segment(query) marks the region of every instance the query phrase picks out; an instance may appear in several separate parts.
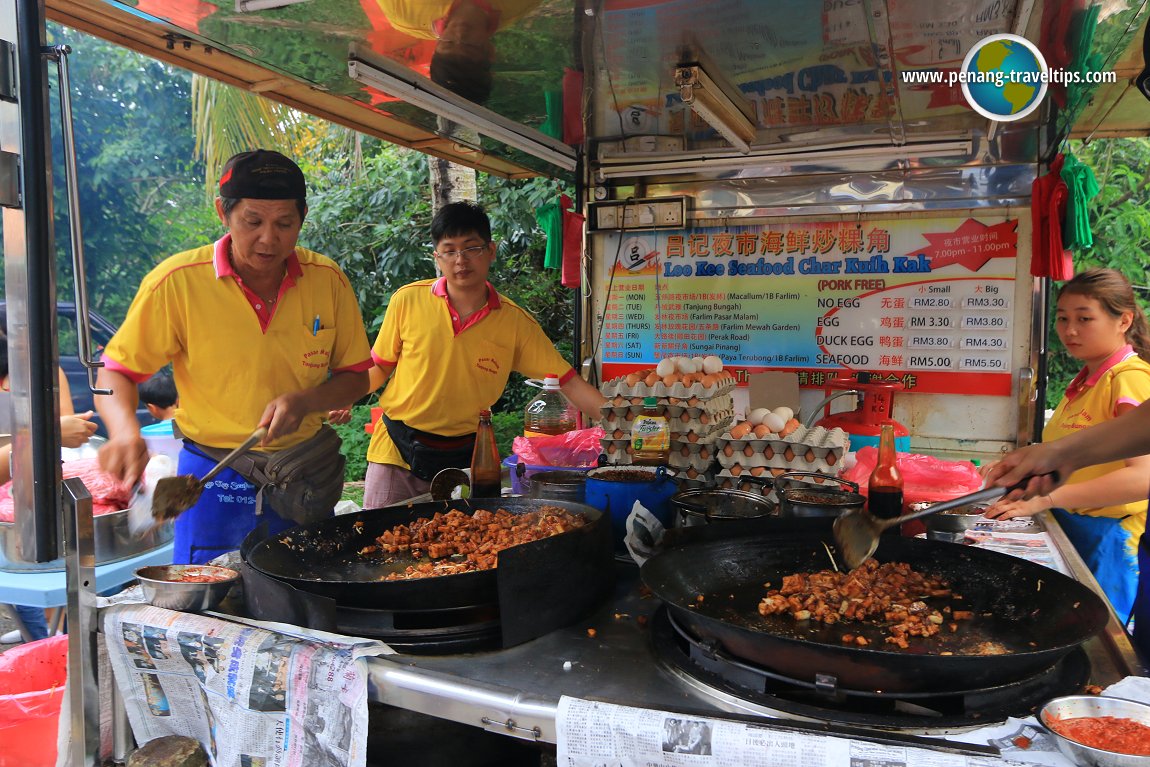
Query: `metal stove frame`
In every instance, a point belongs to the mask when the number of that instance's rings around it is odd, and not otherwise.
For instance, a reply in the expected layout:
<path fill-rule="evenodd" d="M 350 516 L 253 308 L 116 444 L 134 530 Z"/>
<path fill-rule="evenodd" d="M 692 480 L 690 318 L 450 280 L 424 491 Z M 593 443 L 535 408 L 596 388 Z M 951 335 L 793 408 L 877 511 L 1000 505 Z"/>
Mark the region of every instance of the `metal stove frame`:
<path fill-rule="evenodd" d="M 368 659 L 372 700 L 518 738 L 552 744 L 556 742 L 556 714 L 560 697 L 564 695 L 653 709 L 721 717 L 725 715 L 794 719 L 793 715 L 756 705 L 709 687 L 687 675 L 667 669 L 654 655 L 646 625 L 660 603 L 655 597 L 640 598 L 638 568 L 620 563 L 614 597 L 588 619 L 517 647 L 488 653 L 447 656 L 395 655 Z M 1114 615 L 1103 632 L 1083 645 L 1091 664 L 1090 682 L 1104 687 L 1126 676 L 1147 673 Z M 1047 518 L 1044 526 L 1077 579 L 1098 591 L 1096 582 L 1056 523 Z M 906 734 L 943 736 L 969 730 L 969 726 L 949 729 L 899 729 Z"/>

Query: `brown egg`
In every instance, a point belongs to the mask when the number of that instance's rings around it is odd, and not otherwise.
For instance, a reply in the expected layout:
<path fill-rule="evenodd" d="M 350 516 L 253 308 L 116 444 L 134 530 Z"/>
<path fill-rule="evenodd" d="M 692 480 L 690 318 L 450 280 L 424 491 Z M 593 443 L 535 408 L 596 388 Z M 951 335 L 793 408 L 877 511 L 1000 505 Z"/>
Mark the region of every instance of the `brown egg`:
<path fill-rule="evenodd" d="M 624 415 L 624 420 L 629 422 L 634 420 L 635 416 L 635 412 L 627 411 Z"/>
<path fill-rule="evenodd" d="M 767 467 L 754 467 L 750 469 L 751 476 L 761 476 L 767 471 Z"/>
<path fill-rule="evenodd" d="M 612 434 L 613 438 L 618 439 L 622 439 L 626 433 L 620 429 L 616 429 Z"/>
<path fill-rule="evenodd" d="M 709 389 L 714 388 L 717 382 L 717 377 L 713 374 L 705 374 L 701 377 L 700 382 L 705 388 Z"/>
<path fill-rule="evenodd" d="M 813 463 L 817 460 L 813 449 L 809 449 L 805 455 L 805 460 L 809 463 Z"/>
<path fill-rule="evenodd" d="M 632 386 L 637 385 L 642 378 L 639 373 L 631 373 L 626 375 L 625 381 L 628 386 Z"/>
<path fill-rule="evenodd" d="M 617 450 L 617 446 L 613 443 L 609 443 L 606 450 L 607 454 L 611 455 L 615 454 Z"/>
<path fill-rule="evenodd" d="M 633 453 L 633 449 L 630 443 L 627 443 L 624 448 L 627 455 L 632 455 Z"/>
<path fill-rule="evenodd" d="M 701 458 L 705 460 L 709 458 L 711 454 L 709 449 L 705 446 L 700 448 L 699 454 Z"/>
<path fill-rule="evenodd" d="M 698 441 L 699 437 L 698 433 L 692 432 L 687 432 L 687 438 L 689 442 L 694 443 Z"/>
<path fill-rule="evenodd" d="M 794 460 L 795 455 L 792 447 L 788 446 L 784 452 L 784 457 L 788 462 Z"/>
<path fill-rule="evenodd" d="M 745 456 L 751 457 L 756 453 L 753 446 L 749 444 L 744 446 L 742 451 Z"/>
<path fill-rule="evenodd" d="M 743 471 L 743 467 L 739 464 L 734 464 L 729 469 L 730 473 L 735 476 L 739 476 Z"/>
<path fill-rule="evenodd" d="M 768 460 L 774 457 L 775 453 L 774 449 L 771 445 L 767 445 L 764 450 L 764 457 Z"/>
<path fill-rule="evenodd" d="M 699 476 L 699 472 L 693 468 L 689 468 L 686 473 L 686 476 L 690 479 L 694 479 Z"/>
<path fill-rule="evenodd" d="M 742 439 L 751 431 L 751 425 L 747 422 L 741 422 L 730 429 L 730 437 L 735 440 Z"/>
<path fill-rule="evenodd" d="M 644 382 L 647 386 L 653 386 L 661 380 L 657 373 L 653 371 L 646 375 Z"/>
<path fill-rule="evenodd" d="M 837 461 L 836 455 L 834 451 L 829 451 L 826 457 L 827 465 L 833 466 Z"/>
<path fill-rule="evenodd" d="M 688 407 L 697 407 L 700 401 L 697 396 L 691 396 L 686 403 Z"/>
<path fill-rule="evenodd" d="M 724 478 L 720 486 L 721 489 L 732 489 L 733 485 L 732 481 L 728 478 Z"/>
<path fill-rule="evenodd" d="M 613 404 L 616 406 L 622 406 L 628 403 L 628 400 L 621 395 L 616 395 L 613 400 Z"/>
<path fill-rule="evenodd" d="M 679 450 L 680 454 L 684 457 L 690 457 L 690 450 L 688 446 L 684 446 Z"/>
<path fill-rule="evenodd" d="M 785 427 L 780 433 L 780 435 L 785 437 L 794 432 L 798 427 L 800 425 L 797 419 L 791 418 L 793 419 L 788 420 Z"/>
<path fill-rule="evenodd" d="M 770 433 L 769 427 L 764 424 L 760 424 L 754 428 L 754 435 L 758 438 L 762 438 L 766 436 Z"/>
<path fill-rule="evenodd" d="M 732 445 L 728 443 L 728 444 L 724 446 L 723 450 L 723 454 L 728 457 L 733 456 L 735 451 Z"/>

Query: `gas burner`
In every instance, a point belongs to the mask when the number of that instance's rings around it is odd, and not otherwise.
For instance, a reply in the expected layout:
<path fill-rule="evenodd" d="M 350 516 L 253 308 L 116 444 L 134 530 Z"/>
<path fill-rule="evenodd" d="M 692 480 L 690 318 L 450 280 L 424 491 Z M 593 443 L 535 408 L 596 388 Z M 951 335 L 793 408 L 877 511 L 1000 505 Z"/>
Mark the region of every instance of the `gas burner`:
<path fill-rule="evenodd" d="M 790 679 L 776 672 L 743 661 L 718 648 L 700 642 L 677 624 L 665 607 L 658 610 L 651 621 L 651 633 L 656 656 L 675 674 L 688 677 L 719 693 L 801 719 L 887 729 L 921 732 L 953 732 L 979 728 L 1003 721 L 1010 716 L 1024 717 L 1055 696 L 1079 692 L 1088 679 L 1090 668 L 1086 654 L 1080 647 L 1046 670 L 1019 682 L 990 688 L 940 693 L 882 693 L 847 690 L 837 686 L 833 677 L 818 677 L 814 683 Z"/>

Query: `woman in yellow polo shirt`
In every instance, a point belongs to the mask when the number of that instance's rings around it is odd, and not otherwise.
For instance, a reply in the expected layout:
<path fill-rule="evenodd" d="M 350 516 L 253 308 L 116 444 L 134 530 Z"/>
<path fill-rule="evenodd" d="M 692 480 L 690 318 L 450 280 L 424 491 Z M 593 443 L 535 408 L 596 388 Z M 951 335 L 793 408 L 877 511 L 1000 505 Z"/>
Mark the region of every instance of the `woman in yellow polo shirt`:
<path fill-rule="evenodd" d="M 1109 269 L 1092 269 L 1075 276 L 1060 289 L 1057 303 L 1056 330 L 1068 353 L 1085 364 L 1070 384 L 1043 433 L 1045 443 L 1113 419 L 1150 399 L 1150 333 L 1144 313 L 1136 302 L 1130 283 L 1120 273 Z M 1046 495 L 1019 501 L 1001 501 L 986 512 L 990 518 L 1006 518 L 1031 515 L 1050 508 L 1101 585 L 1120 619 L 1126 620 L 1132 608 L 1138 581 L 1137 545 L 1146 526 L 1147 490 L 1150 485 L 1150 454 L 1084 468 L 1074 473 L 1065 485 Z"/>

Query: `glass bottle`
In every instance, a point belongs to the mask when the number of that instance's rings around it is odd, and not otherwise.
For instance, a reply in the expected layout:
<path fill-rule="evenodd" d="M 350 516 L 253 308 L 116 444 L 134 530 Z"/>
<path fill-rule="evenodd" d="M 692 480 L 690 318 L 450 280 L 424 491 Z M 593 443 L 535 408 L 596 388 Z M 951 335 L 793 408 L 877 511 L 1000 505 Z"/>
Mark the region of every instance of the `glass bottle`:
<path fill-rule="evenodd" d="M 491 410 L 481 409 L 471 463 L 470 498 L 486 498 L 501 497 L 501 463 L 491 419 Z"/>
<path fill-rule="evenodd" d="M 670 424 L 660 408 L 656 397 L 646 397 L 643 401 L 643 409 L 641 414 L 635 418 L 632 427 L 632 464 L 651 466 L 665 465 L 669 462 L 670 446 Z"/>
<path fill-rule="evenodd" d="M 894 424 L 887 422 L 882 425 L 877 463 L 869 478 L 868 509 L 875 516 L 881 518 L 892 518 L 902 515 L 904 482 L 897 465 L 897 452 L 895 446 Z"/>
<path fill-rule="evenodd" d="M 561 391 L 559 377 L 554 374 L 549 374 L 543 380 L 542 391 L 526 407 L 524 413 L 524 436 L 528 437 L 563 434 L 575 429 L 577 425 L 578 410 Z"/>

